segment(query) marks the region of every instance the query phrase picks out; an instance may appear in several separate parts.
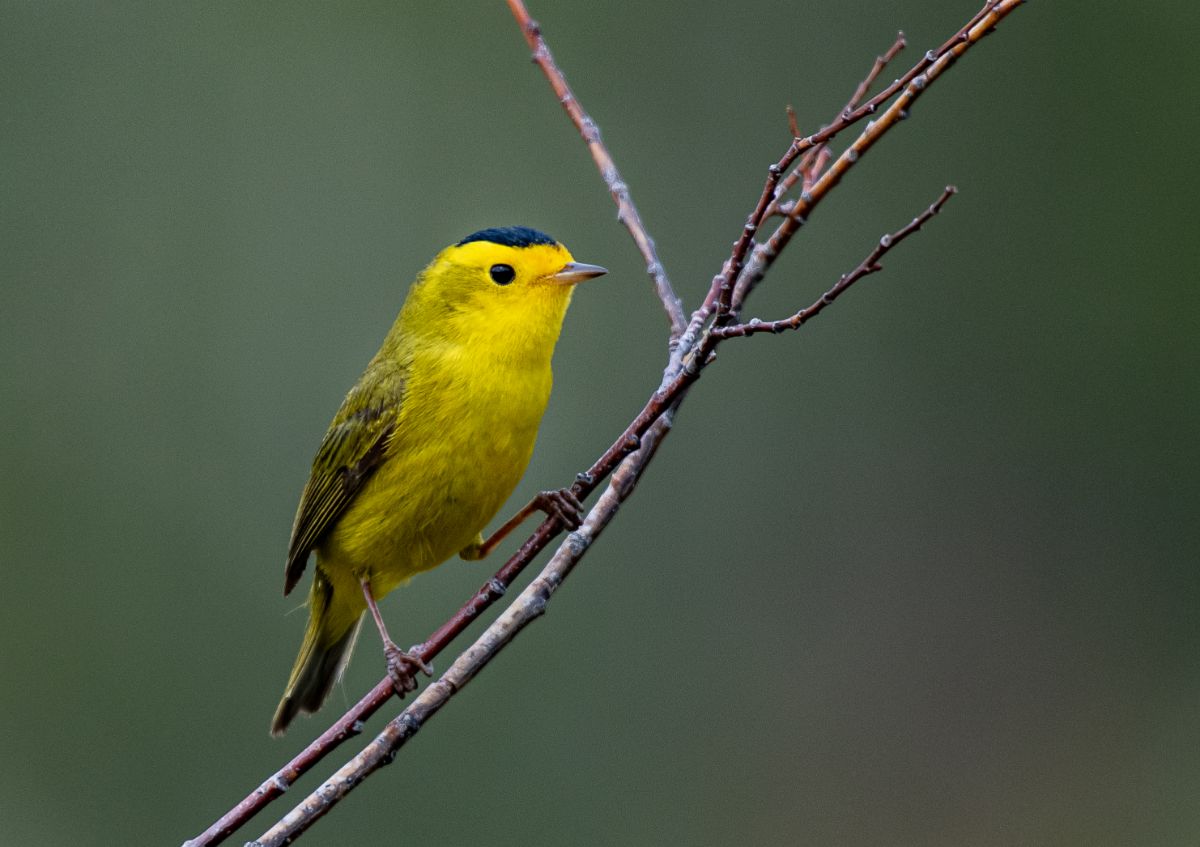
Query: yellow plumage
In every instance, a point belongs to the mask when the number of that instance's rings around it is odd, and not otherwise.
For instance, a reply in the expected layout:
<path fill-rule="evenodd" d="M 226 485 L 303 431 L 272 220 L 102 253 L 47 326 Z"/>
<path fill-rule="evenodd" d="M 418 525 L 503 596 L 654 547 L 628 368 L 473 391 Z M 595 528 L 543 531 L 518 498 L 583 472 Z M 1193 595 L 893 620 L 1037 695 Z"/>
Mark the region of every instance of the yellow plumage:
<path fill-rule="evenodd" d="M 271 730 L 280 734 L 298 712 L 318 709 L 349 657 L 366 604 L 364 580 L 375 599 L 459 552 L 474 559 L 483 529 L 510 496 L 528 464 L 551 388 L 551 357 L 575 283 L 605 272 L 602 268 L 575 263 L 568 250 L 545 235 L 519 226 L 481 231 L 442 251 L 418 277 L 382 346 L 343 403 L 319 449 L 299 507 L 289 551 L 285 594 L 302 575 L 310 551 L 316 551 L 316 572 L 310 594 L 310 623 Z"/>

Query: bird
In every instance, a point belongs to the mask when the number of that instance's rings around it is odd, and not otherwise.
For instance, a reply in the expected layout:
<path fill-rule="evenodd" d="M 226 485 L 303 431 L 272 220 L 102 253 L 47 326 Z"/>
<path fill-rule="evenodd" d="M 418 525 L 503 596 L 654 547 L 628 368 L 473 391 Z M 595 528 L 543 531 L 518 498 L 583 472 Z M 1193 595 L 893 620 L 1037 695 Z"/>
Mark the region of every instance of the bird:
<path fill-rule="evenodd" d="M 551 358 L 576 284 L 608 273 L 604 267 L 576 261 L 566 247 L 543 232 L 522 225 L 482 229 L 443 249 L 417 277 L 380 348 L 346 396 L 318 448 L 296 513 L 286 558 L 284 595 L 296 588 L 314 552 L 314 572 L 307 603 L 309 618 L 302 644 L 270 727 L 273 735 L 282 735 L 298 714 L 317 712 L 347 665 L 366 611 L 370 611 L 382 638 L 389 675 L 401 695 L 416 688 L 415 671 L 431 672 L 421 658 L 399 649 L 389 636 L 376 602 L 416 574 L 433 568 L 457 554 L 470 561 L 485 557 L 520 521 L 541 510 L 572 530 L 579 526 L 582 505 L 569 488 L 542 492 L 486 540 L 481 533 L 515 489 L 530 460 L 552 384 Z"/>

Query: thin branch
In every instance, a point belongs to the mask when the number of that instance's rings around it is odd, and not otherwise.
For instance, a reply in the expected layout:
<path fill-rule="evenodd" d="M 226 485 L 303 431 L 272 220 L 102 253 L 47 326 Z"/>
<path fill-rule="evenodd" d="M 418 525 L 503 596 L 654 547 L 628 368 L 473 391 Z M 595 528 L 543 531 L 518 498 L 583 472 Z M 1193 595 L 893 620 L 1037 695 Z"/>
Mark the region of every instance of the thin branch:
<path fill-rule="evenodd" d="M 646 271 L 667 314 L 671 329 L 670 339 L 673 343 L 685 329 L 686 320 L 682 303 L 670 283 L 663 265 L 657 254 L 655 243 L 645 228 L 628 186 L 621 176 L 601 136 L 599 127 L 583 108 L 566 81 L 541 33 L 539 24 L 531 18 L 522 0 L 506 0 L 532 52 L 533 61 L 541 68 L 559 101 L 583 138 L 618 209 L 618 220 L 627 227 L 646 263 Z"/>
<path fill-rule="evenodd" d="M 745 259 L 760 226 L 766 218 L 781 177 L 787 166 L 784 162 L 790 162 L 789 157 L 785 154 L 784 158 L 768 167 L 768 176 L 759 200 L 749 216 L 733 246 L 730 258 L 726 262 L 721 272 L 714 280 L 713 287 L 715 295 L 716 317 L 718 324 L 732 318 L 730 313 L 734 292 L 734 280 L 738 279 L 744 267 Z"/>
<path fill-rule="evenodd" d="M 828 145 L 822 145 L 810 151 L 814 153 L 811 162 L 803 174 L 802 191 L 810 191 L 819 176 L 825 169 L 832 154 Z"/>
<path fill-rule="evenodd" d="M 826 141 L 805 151 L 796 165 L 784 178 L 775 191 L 774 201 L 766 212 L 765 217 L 783 213 L 781 205 L 785 196 L 800 181 L 803 190 L 807 190 L 815 179 L 815 174 L 821 171 L 829 155 Z M 870 70 L 859 83 L 839 114 L 843 118 L 848 117 L 858 105 L 883 70 L 907 44 L 904 33 L 900 31 L 890 47 L 881 55 L 877 55 Z M 794 109 L 788 106 L 789 128 L 794 139 L 800 135 Z"/>
<path fill-rule="evenodd" d="M 219 844 L 271 802 L 281 796 L 290 786 L 342 743 L 360 734 L 366 721 L 395 695 L 395 688 L 390 678 L 385 676 L 368 693 L 295 757 L 198 836 L 186 842 L 184 847 L 202 847 Z M 557 522 L 546 519 L 497 573 L 482 586 L 454 615 L 419 645 L 409 651 L 428 663 L 476 618 L 504 594 L 524 568 L 560 531 Z"/>
<path fill-rule="evenodd" d="M 842 111 L 842 116 L 848 116 L 858 105 L 887 65 L 907 44 L 904 32 L 899 31 L 893 43 L 883 55 L 876 57 L 872 67 L 866 76 L 860 83 Z"/>
<path fill-rule="evenodd" d="M 859 115 L 869 106 L 873 109 L 881 103 L 879 98 L 883 93 L 900 91 L 880 117 L 870 122 L 851 144 L 821 175 L 808 191 L 803 192 L 790 209 L 788 214 L 766 242 L 757 246 L 741 277 L 737 281 L 724 322 L 732 323 L 744 302 L 791 239 L 797 233 L 820 202 L 882 137 L 908 116 L 911 105 L 955 61 L 972 46 L 995 29 L 998 22 L 1022 4 L 1025 0 L 990 0 L 975 16 L 937 51 L 930 51 L 902 78 L 850 114 Z M 830 130 L 850 124 L 844 115 L 824 130 L 807 138 L 814 139 L 828 133 L 821 141 L 833 136 Z M 905 80 L 902 90 L 896 87 Z"/>
<path fill-rule="evenodd" d="M 861 278 L 882 270 L 881 260 L 884 255 L 923 226 L 931 218 L 939 212 L 941 208 L 958 190 L 953 186 L 947 186 L 937 200 L 905 226 L 893 233 L 882 236 L 870 254 L 852 270 L 840 277 L 839 281 L 810 306 L 797 312 L 788 318 L 771 321 L 762 321 L 756 318 L 741 324 L 714 327 L 711 331 L 713 336 L 719 340 L 761 333 L 779 333 L 789 330 L 795 330 L 814 317 Z"/>
<path fill-rule="evenodd" d="M 973 43 L 988 32 L 996 23 L 1025 0 L 988 0 L 982 8 L 960 29 L 937 49 L 929 50 L 916 65 L 861 106 L 842 114 L 832 123 L 809 136 L 797 139 L 793 145 L 796 156 L 809 148 L 830 140 L 847 127 L 875 113 L 878 107 L 889 100 L 916 77 L 954 47 L 969 41 Z M 970 33 L 979 31 L 979 24 L 988 21 L 982 33 L 971 36 Z M 997 14 L 1001 6 L 1005 8 Z"/>
<path fill-rule="evenodd" d="M 788 120 L 789 129 L 792 136 L 797 138 L 800 134 L 797 115 L 794 108 L 791 104 L 788 104 L 785 109 Z"/>
<path fill-rule="evenodd" d="M 780 161 L 768 167 L 768 176 L 760 199 L 747 221 L 722 272 L 714 279 L 709 299 L 715 304 L 716 324 L 721 325 L 735 320 L 735 280 L 740 288 L 747 252 L 754 235 L 765 220 L 772 205 L 781 177 L 796 159 L 811 149 L 827 142 L 843 130 L 875 112 L 878 107 L 889 100 L 926 70 L 958 46 L 965 48 L 982 36 L 968 37 L 982 22 L 989 21 L 983 35 L 1001 18 L 1024 0 L 988 0 L 984 7 L 937 50 L 930 50 L 904 75 L 859 107 L 843 111 L 832 123 L 809 136 L 795 139 Z M 790 215 L 784 225 L 810 212 L 806 207 L 802 213 Z M 995 10 L 1003 5 L 1006 9 L 997 16 Z M 785 240 L 789 240 L 794 230 L 787 233 Z"/>

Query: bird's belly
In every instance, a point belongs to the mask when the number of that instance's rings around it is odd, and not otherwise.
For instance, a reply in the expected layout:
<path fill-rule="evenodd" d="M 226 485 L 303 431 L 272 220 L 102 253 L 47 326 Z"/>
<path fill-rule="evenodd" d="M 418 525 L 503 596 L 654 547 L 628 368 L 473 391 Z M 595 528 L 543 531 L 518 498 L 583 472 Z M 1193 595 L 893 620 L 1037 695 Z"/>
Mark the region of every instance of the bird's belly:
<path fill-rule="evenodd" d="M 399 423 L 387 457 L 347 509 L 318 552 L 324 569 L 359 580 L 369 576 L 375 596 L 381 596 L 420 572 L 435 567 L 469 545 L 509 498 L 529 462 L 548 391 L 548 373 L 544 393 L 505 381 L 486 391 L 426 393 L 431 401 L 425 408 L 410 406 Z"/>

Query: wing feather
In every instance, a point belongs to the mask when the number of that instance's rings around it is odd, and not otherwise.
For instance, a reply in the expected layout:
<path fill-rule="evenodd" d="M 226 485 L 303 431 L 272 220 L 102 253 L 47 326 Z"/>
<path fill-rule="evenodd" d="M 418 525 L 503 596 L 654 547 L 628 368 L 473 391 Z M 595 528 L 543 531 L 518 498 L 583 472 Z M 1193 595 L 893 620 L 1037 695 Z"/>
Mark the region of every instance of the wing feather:
<path fill-rule="evenodd" d="M 332 527 L 376 468 L 386 460 L 387 445 L 394 431 L 403 396 L 403 378 L 381 379 L 383 375 L 367 373 L 347 397 L 319 447 L 297 511 L 288 550 L 285 577 L 285 594 L 290 593 L 304 572 L 309 554 Z M 379 391 L 380 384 L 392 386 L 390 391 Z M 375 386 L 375 390 L 362 387 L 364 383 Z"/>

